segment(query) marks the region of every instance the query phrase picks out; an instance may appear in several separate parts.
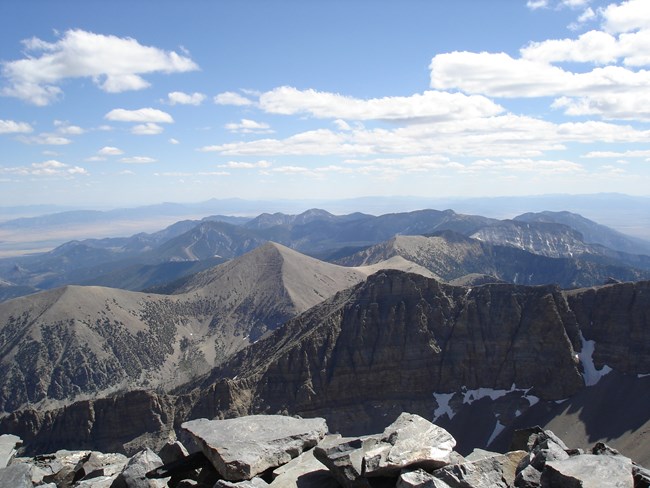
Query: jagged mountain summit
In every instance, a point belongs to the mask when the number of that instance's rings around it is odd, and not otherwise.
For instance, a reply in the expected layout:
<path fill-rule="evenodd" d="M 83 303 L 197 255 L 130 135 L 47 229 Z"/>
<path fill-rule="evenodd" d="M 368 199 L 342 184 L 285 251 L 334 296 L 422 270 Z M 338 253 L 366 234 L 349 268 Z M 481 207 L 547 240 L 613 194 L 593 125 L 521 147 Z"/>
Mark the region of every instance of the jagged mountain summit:
<path fill-rule="evenodd" d="M 369 267 L 351 268 L 325 263 L 274 243 L 268 243 L 240 257 L 194 276 L 167 295 L 133 292 L 103 287 L 68 286 L 13 300 L 0 304 L 0 375 L 4 380 L 0 392 L 0 411 L 9 412 L 27 403 L 70 402 L 76 399 L 105 395 L 121 389 L 171 387 L 205 372 L 266 333 L 338 292 L 360 282 L 378 269 L 393 268 L 419 272 L 432 277 L 430 272 L 401 258 Z"/>

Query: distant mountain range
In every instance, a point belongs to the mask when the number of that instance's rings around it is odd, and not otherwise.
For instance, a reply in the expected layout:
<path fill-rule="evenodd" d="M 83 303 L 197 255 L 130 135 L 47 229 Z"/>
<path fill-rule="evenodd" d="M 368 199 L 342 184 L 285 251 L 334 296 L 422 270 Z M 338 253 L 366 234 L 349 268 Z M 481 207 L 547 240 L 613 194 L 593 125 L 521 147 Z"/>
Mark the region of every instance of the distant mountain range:
<path fill-rule="evenodd" d="M 47 253 L 21 257 L 0 259 L 0 299 L 70 284 L 97 285 L 140 291 L 165 286 L 169 283 L 246 253 L 267 242 L 272 241 L 323 260 L 345 264 L 364 261 L 358 254 L 384 252 L 370 247 L 391 245 L 385 243 L 397 236 L 439 236 L 428 241 L 430 246 L 435 241 L 450 252 L 427 250 L 438 261 L 426 263 L 412 254 L 404 257 L 426 267 L 444 279 L 456 279 L 471 273 L 489 275 L 504 281 L 523 284 L 556 283 L 563 287 L 587 286 L 601 283 L 608 278 L 623 281 L 650 278 L 650 242 L 630 237 L 577 215 L 566 212 L 521 215 L 512 220 L 497 220 L 475 215 L 459 214 L 451 210 L 425 210 L 376 216 L 360 213 L 335 215 L 320 209 L 312 209 L 297 215 L 264 213 L 252 219 L 232 218 L 218 215 L 196 220 L 180 221 L 154 234 L 141 233 L 128 237 L 93 239 L 68 242 Z M 474 249 L 462 265 L 457 254 L 469 247 Z"/>

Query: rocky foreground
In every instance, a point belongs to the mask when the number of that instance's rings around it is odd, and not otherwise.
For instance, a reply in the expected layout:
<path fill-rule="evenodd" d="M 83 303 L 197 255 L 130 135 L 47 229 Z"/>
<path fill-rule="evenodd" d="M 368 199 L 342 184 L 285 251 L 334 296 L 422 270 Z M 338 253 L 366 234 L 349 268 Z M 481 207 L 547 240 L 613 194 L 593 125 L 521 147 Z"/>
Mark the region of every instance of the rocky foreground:
<path fill-rule="evenodd" d="M 502 454 L 476 449 L 465 458 L 455 451 L 456 440 L 444 429 L 415 414 L 403 413 L 383 433 L 355 438 L 344 438 L 337 434 L 329 434 L 326 422 L 323 418 L 306 419 L 273 415 L 257 415 L 224 420 L 197 419 L 183 423 L 180 440 L 168 442 L 157 454 L 147 448 L 128 458 L 121 454 L 92 451 L 63 451 L 29 458 L 16 456 L 21 440 L 13 435 L 0 435 L 0 488 L 159 488 L 166 487 L 188 488 L 270 487 L 295 488 L 504 488 L 511 487 L 534 488 L 613 487 L 650 488 L 650 472 L 604 444 L 598 443 L 589 451 L 568 448 L 553 432 L 536 427 L 518 431 L 513 439 L 511 451 Z"/>

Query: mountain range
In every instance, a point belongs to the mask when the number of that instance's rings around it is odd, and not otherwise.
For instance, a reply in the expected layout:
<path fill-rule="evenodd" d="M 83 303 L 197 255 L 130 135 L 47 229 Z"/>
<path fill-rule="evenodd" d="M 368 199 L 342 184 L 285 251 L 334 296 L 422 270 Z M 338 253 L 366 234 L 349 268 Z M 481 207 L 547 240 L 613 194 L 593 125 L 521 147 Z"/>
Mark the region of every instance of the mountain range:
<path fill-rule="evenodd" d="M 648 405 L 650 362 L 650 280 L 649 256 L 642 254 L 644 243 L 576 215 L 563 213 L 524 214 L 510 221 L 429 209 L 376 216 L 360 213 L 339 216 L 316 208 L 297 215 L 265 213 L 244 222 L 224 222 L 219 216 L 180 222 L 153 234 L 70 242 L 44 254 L 0 261 L 3 288 L 50 288 L 0 303 L 0 432 L 19 434 L 34 452 L 62 448 L 96 448 L 126 452 L 145 442 L 164 441 L 187 418 L 273 413 L 324 416 L 333 430 L 355 435 L 382 429 L 403 411 L 415 412 L 448 428 L 462 445 L 498 445 L 520 423 L 556 424 L 570 431 L 572 445 L 594 443 L 594 435 L 624 448 L 641 463 L 646 463 L 650 415 L 636 404 Z M 598 427 L 609 414 L 622 417 L 605 429 Z M 621 405 L 606 401 L 613 394 L 630 400 Z M 130 282 L 135 290 L 116 285 Z"/>
<path fill-rule="evenodd" d="M 250 251 L 270 240 L 325 261 L 344 263 L 355 261 L 352 255 L 400 236 L 435 236 L 450 230 L 460 236 L 454 238 L 448 232 L 443 237 L 459 247 L 468 246 L 470 241 L 461 242 L 463 237 L 482 241 L 486 262 L 516 259 L 522 266 L 510 273 L 496 274 L 494 262 L 482 268 L 474 265 L 461 274 L 474 273 L 491 275 L 505 281 L 524 284 L 557 283 L 563 287 L 595 285 L 610 277 L 621 281 L 650 278 L 650 243 L 627 236 L 577 215 L 565 213 L 526 214 L 511 220 L 497 220 L 479 216 L 459 214 L 453 211 L 425 210 L 376 216 L 359 213 L 335 216 L 323 210 L 313 209 L 297 215 L 265 214 L 243 221 L 216 215 L 197 221 L 181 221 L 153 234 L 140 233 L 126 238 L 89 239 L 68 242 L 49 252 L 22 257 L 0 259 L 0 299 L 70 284 L 97 285 L 140 291 L 162 286 Z M 540 271 L 528 271 L 525 263 L 532 260 L 534 266 L 558 270 L 536 279 L 527 277 Z M 546 261 L 514 251 L 506 251 L 505 247 L 565 261 Z M 431 271 L 445 277 L 434 268 L 445 266 L 458 269 L 458 262 L 434 265 Z M 502 256 L 510 252 L 517 256 Z"/>

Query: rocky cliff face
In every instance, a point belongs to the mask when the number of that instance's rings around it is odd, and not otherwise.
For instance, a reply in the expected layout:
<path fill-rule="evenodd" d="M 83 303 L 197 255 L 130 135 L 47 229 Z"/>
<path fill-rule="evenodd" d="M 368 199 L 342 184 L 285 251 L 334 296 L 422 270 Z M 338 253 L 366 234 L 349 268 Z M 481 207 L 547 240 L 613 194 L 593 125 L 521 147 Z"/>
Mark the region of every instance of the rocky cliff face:
<path fill-rule="evenodd" d="M 2 431 L 18 433 L 29 443 L 55 445 L 62 425 L 82 425 L 84 442 L 111 442 L 124 445 L 129 430 L 132 439 L 154 430 L 161 437 L 188 418 L 237 416 L 250 413 L 284 413 L 326 417 L 332 430 L 348 434 L 372 432 L 387 425 L 404 410 L 449 423 L 462 431 L 464 425 L 474 425 L 481 435 L 478 444 L 488 445 L 509 425 L 532 408 L 575 396 L 591 384 L 600 387 L 599 378 L 609 370 L 636 375 L 649 374 L 650 283 L 620 284 L 567 292 L 551 286 L 527 287 L 496 283 L 469 288 L 446 285 L 432 279 L 397 271 L 384 271 L 371 276 L 366 282 L 339 293 L 292 320 L 266 338 L 245 349 L 207 376 L 176 390 L 175 396 L 147 394 L 145 402 L 132 396 L 76 404 L 68 408 L 48 413 L 19 411 L 0 421 Z M 114 432 L 110 426 L 121 421 L 110 402 L 125 402 L 141 415 Z M 451 430 L 462 444 L 464 437 Z"/>

